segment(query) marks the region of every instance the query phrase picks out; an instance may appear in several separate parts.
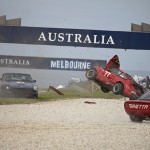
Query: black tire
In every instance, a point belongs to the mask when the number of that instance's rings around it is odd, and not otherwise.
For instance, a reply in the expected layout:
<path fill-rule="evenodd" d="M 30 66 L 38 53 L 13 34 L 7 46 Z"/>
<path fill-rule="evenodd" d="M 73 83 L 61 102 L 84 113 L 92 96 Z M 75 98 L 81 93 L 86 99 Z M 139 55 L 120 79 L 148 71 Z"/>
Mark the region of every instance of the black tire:
<path fill-rule="evenodd" d="M 35 98 L 38 99 L 38 95 L 37 94 Z"/>
<path fill-rule="evenodd" d="M 87 79 L 91 80 L 95 79 L 95 78 L 97 75 L 96 69 L 95 68 L 91 68 L 93 69 L 90 69 L 86 71 L 86 75 Z"/>
<path fill-rule="evenodd" d="M 34 99 L 38 99 L 38 94 L 37 94 L 32 98 Z"/>
<path fill-rule="evenodd" d="M 144 120 L 142 118 L 137 116 L 131 115 L 129 116 L 131 121 L 134 122 L 138 122 L 140 123 Z"/>
<path fill-rule="evenodd" d="M 101 91 L 105 93 L 108 93 L 110 90 L 102 86 L 101 87 Z"/>
<path fill-rule="evenodd" d="M 118 82 L 114 84 L 112 91 L 114 94 L 122 94 L 123 92 L 123 84 L 120 82 Z"/>

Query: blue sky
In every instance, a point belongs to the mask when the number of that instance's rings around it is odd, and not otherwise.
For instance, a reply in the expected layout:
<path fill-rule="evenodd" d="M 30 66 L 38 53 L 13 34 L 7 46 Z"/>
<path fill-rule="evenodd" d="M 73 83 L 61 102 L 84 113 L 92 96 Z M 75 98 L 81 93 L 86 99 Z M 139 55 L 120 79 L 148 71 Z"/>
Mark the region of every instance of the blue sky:
<path fill-rule="evenodd" d="M 0 16 L 6 15 L 8 19 L 18 18 L 22 18 L 22 26 L 39 27 L 48 27 L 63 28 L 86 29 L 102 30 L 123 31 L 130 31 L 131 27 L 131 23 L 141 24 L 142 22 L 150 24 L 150 0 L 104 0 L 76 0 L 75 1 L 69 0 L 25 0 L 0 0 Z M 9 44 L 4 44 L 0 43 L 0 54 L 3 55 L 33 56 L 48 57 L 70 58 L 89 59 L 105 59 L 107 60 L 116 54 L 120 57 L 121 67 L 124 70 L 143 70 L 150 71 L 150 66 L 149 68 L 150 60 L 150 50 L 127 50 L 127 51 L 120 49 L 93 48 L 71 47 L 50 46 Z"/>

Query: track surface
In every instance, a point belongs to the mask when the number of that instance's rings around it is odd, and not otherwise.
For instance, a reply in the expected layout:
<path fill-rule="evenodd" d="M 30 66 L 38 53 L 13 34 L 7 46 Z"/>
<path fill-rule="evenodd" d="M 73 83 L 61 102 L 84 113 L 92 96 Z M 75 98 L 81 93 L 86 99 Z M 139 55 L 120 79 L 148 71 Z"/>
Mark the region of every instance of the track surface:
<path fill-rule="evenodd" d="M 75 99 L 73 100 L 64 100 L 32 104 L 16 105 L 0 105 L 0 150 L 34 150 L 32 149 L 41 150 L 107 150 L 150 150 L 150 122 L 136 123 L 131 122 L 129 118 L 125 112 L 123 106 L 125 99 L 118 100 L 100 99 Z M 84 103 L 85 101 L 91 103 Z"/>

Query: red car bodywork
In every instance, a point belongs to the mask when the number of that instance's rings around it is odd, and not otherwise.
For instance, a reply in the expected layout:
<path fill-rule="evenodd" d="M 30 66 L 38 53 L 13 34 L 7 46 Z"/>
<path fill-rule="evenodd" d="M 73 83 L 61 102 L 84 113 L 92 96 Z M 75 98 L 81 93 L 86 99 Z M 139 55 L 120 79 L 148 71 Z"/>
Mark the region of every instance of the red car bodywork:
<path fill-rule="evenodd" d="M 121 70 L 120 71 L 120 66 L 119 59 L 117 55 L 116 55 L 111 59 L 109 61 L 104 68 L 97 66 L 86 71 L 86 77 L 90 80 L 94 81 L 96 83 L 100 86 L 102 91 L 106 93 L 110 91 L 111 91 L 115 94 L 119 94 L 125 96 L 125 97 L 129 97 L 131 99 L 136 99 L 144 93 L 144 91 L 141 85 L 140 85 L 129 75 Z"/>
<path fill-rule="evenodd" d="M 132 121 L 137 122 L 142 122 L 144 120 L 150 120 L 150 91 L 146 92 L 145 94 L 138 98 L 138 100 L 129 100 L 124 103 L 124 108 L 126 112 L 129 116 Z"/>

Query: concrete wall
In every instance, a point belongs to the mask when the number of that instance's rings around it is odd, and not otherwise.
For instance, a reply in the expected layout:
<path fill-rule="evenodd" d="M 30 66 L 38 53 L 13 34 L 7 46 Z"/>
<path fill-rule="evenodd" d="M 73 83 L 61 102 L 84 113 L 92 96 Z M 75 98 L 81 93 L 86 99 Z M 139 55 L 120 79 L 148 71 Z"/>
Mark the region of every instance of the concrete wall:
<path fill-rule="evenodd" d="M 0 16 L 0 25 L 11 26 L 21 26 L 21 18 L 18 18 L 6 20 L 6 15 L 2 16 Z"/>

